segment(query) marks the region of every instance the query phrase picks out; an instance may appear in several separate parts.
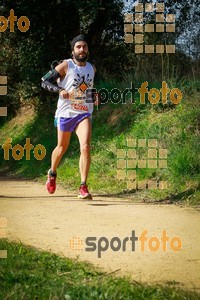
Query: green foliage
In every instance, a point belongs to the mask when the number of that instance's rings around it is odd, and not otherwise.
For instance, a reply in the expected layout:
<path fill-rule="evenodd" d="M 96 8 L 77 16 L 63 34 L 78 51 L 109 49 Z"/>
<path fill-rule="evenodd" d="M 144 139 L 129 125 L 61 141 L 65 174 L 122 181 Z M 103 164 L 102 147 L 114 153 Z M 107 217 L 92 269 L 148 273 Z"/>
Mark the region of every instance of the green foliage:
<path fill-rule="evenodd" d="M 200 179 L 199 117 L 200 115 L 198 94 L 196 90 L 199 86 L 195 83 L 186 82 L 186 87 L 182 86 L 182 91 L 192 86 L 192 98 L 184 92 L 184 96 L 180 104 L 171 106 L 159 104 L 152 106 L 149 102 L 145 105 L 140 104 L 136 95 L 135 103 L 131 103 L 129 97 L 126 104 L 119 103 L 114 105 L 109 99 L 107 104 L 101 105 L 98 110 L 95 109 L 93 120 L 93 129 L 91 145 L 92 162 L 90 170 L 89 179 L 90 190 L 95 192 L 118 193 L 128 192 L 125 180 L 118 180 L 116 175 L 117 165 L 117 149 L 124 148 L 126 143 L 126 138 L 147 139 L 158 139 L 159 146 L 168 150 L 168 169 L 137 169 L 137 175 L 140 180 L 158 179 L 168 181 L 168 190 L 161 192 L 153 193 L 149 190 L 149 198 L 160 198 L 172 195 L 176 196 L 176 200 L 180 194 L 180 199 L 186 201 L 191 198 L 191 203 L 197 204 L 199 200 L 197 196 L 199 188 L 198 183 Z M 46 173 L 50 164 L 51 153 L 56 144 L 56 130 L 53 125 L 53 116 L 56 106 L 56 98 L 51 102 L 44 103 L 44 111 L 40 113 L 24 127 L 17 125 L 11 127 L 8 123 L 1 127 L 3 134 L 1 138 L 0 143 L 4 143 L 8 136 L 13 138 L 13 146 L 16 144 L 24 145 L 27 137 L 31 137 L 31 143 L 35 146 L 40 143 L 46 148 L 47 153 L 45 157 L 42 161 L 37 161 L 31 153 L 32 157 L 31 161 L 26 161 L 25 157 L 19 161 L 15 161 L 12 158 L 8 161 L 3 160 L 3 150 L 0 151 L 2 172 L 11 172 L 20 176 L 30 178 L 40 177 L 44 182 L 46 179 Z M 76 136 L 73 133 L 69 148 L 63 158 L 58 170 L 58 182 L 62 184 L 65 188 L 77 190 L 80 183 L 80 178 L 78 165 L 79 157 L 79 144 Z M 122 90 L 125 88 L 125 82 L 118 83 L 114 81 L 99 82 L 98 90 L 105 86 L 109 91 L 116 86 Z M 49 108 L 51 105 L 51 114 L 45 113 Z M 191 193 L 181 194 L 191 189 Z M 142 84 L 138 82 L 138 87 Z"/>
<path fill-rule="evenodd" d="M 96 269 L 89 264 L 70 259 L 57 256 L 54 254 L 37 250 L 29 246 L 25 246 L 20 243 L 9 242 L 4 239 L 0 239 L 0 249 L 6 249 L 8 252 L 8 259 L 1 259 L 0 268 L 0 277 L 1 281 L 0 298 L 13 300 L 18 299 L 25 299 L 29 300 L 36 299 L 48 299 L 85 300 L 91 299 L 95 300 L 104 299 L 140 299 L 165 300 L 169 299 L 180 300 L 188 300 L 186 299 L 196 300 L 200 299 L 199 295 L 195 292 L 187 292 L 177 288 L 172 283 L 164 286 L 157 285 L 151 286 L 145 285 L 138 282 L 132 282 L 128 277 L 121 278 L 106 274 Z"/>
<path fill-rule="evenodd" d="M 16 17 L 25 16 L 30 19 L 30 27 L 28 31 L 24 33 L 20 32 L 15 25 L 15 32 L 9 32 L 9 28 L 4 32 L 0 33 L 0 75 L 8 75 L 8 85 L 9 91 L 7 97 L 1 97 L 1 103 L 8 106 L 9 112 L 9 117 L 13 116 L 22 101 L 30 101 L 39 111 L 43 106 L 43 102 L 48 101 L 49 95 L 41 91 L 40 82 L 42 75 L 48 71 L 53 60 L 59 60 L 70 57 L 71 53 L 69 42 L 74 36 L 80 33 L 87 33 L 90 41 L 90 60 L 97 65 L 97 80 L 101 79 L 105 82 L 110 77 L 121 80 L 127 72 L 134 74 L 134 79 L 142 81 L 154 82 L 158 80 L 168 80 L 174 78 L 176 81 L 192 75 L 194 80 L 198 75 L 199 56 L 186 56 L 187 51 L 183 52 L 181 48 L 177 51 L 175 55 L 135 55 L 132 45 L 125 44 L 123 39 L 124 33 L 123 0 L 96 1 L 98 0 L 76 2 L 71 0 L 49 1 L 46 3 L 36 0 L 29 2 L 22 0 L 15 1 L 7 0 L 2 10 L 2 14 L 7 17 L 11 9 L 14 9 Z M 192 24 L 196 21 L 197 13 L 194 9 L 195 1 L 176 3 L 176 5 L 167 0 L 166 4 L 170 12 L 176 11 L 178 20 L 178 23 L 176 35 L 180 35 L 189 23 Z M 156 39 L 152 35 L 148 38 L 153 42 L 158 43 L 160 36 L 165 40 L 165 35 L 158 35 Z M 169 34 L 174 40 L 174 35 Z"/>
<path fill-rule="evenodd" d="M 9 15 L 10 9 L 14 9 L 15 17 L 26 16 L 30 21 L 30 26 L 29 30 L 23 33 L 19 31 L 16 24 L 14 32 L 9 32 L 9 28 L 4 32 L 0 33 L 0 51 L 1 55 L 0 60 L 0 75 L 8 75 L 9 94 L 3 100 L 3 104 L 9 101 L 9 115 L 12 116 L 19 106 L 21 100 L 26 101 L 29 99 L 37 109 L 40 106 L 41 96 L 48 98 L 41 91 L 41 78 L 50 68 L 51 63 L 55 60 L 60 60 L 71 56 L 71 50 L 69 42 L 75 36 L 84 31 L 88 35 L 91 47 L 90 52 L 91 58 L 94 57 L 95 48 L 101 40 L 103 30 L 116 31 L 116 24 L 121 21 L 121 29 L 123 24 L 123 19 L 121 14 L 121 10 L 123 6 L 122 1 L 116 0 L 102 1 L 102 3 L 96 0 L 90 1 L 85 1 L 80 3 L 69 0 L 70 1 L 49 1 L 46 3 L 36 0 L 29 2 L 22 0 L 13 2 L 9 0 L 3 8 L 3 13 L 6 18 Z M 109 9 L 112 7 L 117 9 Z"/>
<path fill-rule="evenodd" d="M 20 175 L 33 177 L 47 173 L 51 152 L 55 144 L 56 134 L 52 119 L 56 106 L 57 96 L 40 89 L 40 79 L 44 73 L 48 71 L 53 60 L 63 59 L 70 56 L 71 50 L 68 42 L 76 35 L 83 32 L 88 34 L 90 43 L 90 59 L 96 62 L 97 69 L 96 84 L 97 89 L 104 88 L 110 90 L 118 86 L 122 91 L 133 83 L 136 87 L 140 87 L 142 82 L 148 81 L 149 89 L 153 87 L 160 88 L 162 81 L 166 81 L 170 88 L 176 87 L 180 88 L 184 96 L 182 103 L 177 107 L 169 102 L 165 107 L 161 102 L 153 107 L 148 101 L 145 106 L 140 104 L 139 95 L 135 93 L 135 102 L 131 103 L 130 94 L 126 104 L 114 104 L 109 102 L 101 107 L 94 115 L 92 147 L 93 163 L 91 167 L 90 179 L 94 189 L 107 191 L 120 192 L 126 189 L 126 184 L 116 180 L 116 148 L 129 136 L 151 138 L 157 138 L 170 152 L 170 161 L 168 170 L 164 172 L 159 172 L 140 170 L 141 178 L 157 176 L 169 180 L 172 191 L 186 189 L 188 185 L 195 186 L 199 178 L 199 121 L 198 94 L 200 90 L 199 79 L 199 57 L 188 55 L 187 51 L 178 50 L 175 55 L 148 55 L 144 54 L 135 55 L 132 45 L 125 44 L 123 40 L 123 1 L 119 0 L 90 0 L 79 2 L 61 0 L 57 1 L 52 0 L 47 3 L 36 0 L 29 2 L 22 0 L 15 1 L 7 0 L 2 14 L 8 17 L 10 9 L 14 9 L 16 16 L 27 16 L 31 23 L 29 30 L 25 33 L 20 32 L 15 25 L 15 32 L 0 33 L 0 75 L 8 75 L 8 95 L 1 98 L 1 106 L 7 106 L 9 114 L 7 118 L 0 118 L 1 131 L 7 132 L 7 123 L 3 126 L 4 121 L 9 121 L 21 105 L 27 104 L 33 106 L 37 116 L 30 124 L 20 130 L 18 124 L 8 131 L 13 139 L 13 144 L 18 143 L 23 146 L 27 137 L 31 137 L 34 144 L 41 142 L 47 148 L 47 154 L 42 162 L 21 160 L 16 162 L 10 161 L 5 162 L 2 158 L 2 151 L 0 151 L 1 165 L 4 171 L 8 169 Z M 72 143 L 67 153 L 67 173 L 65 164 L 60 166 L 61 178 L 65 185 L 76 187 L 79 181 L 78 168 L 79 144 L 73 136 Z M 178 28 L 183 31 L 188 24 L 194 24 L 197 14 L 193 7 L 197 2 L 192 0 L 174 4 L 170 1 L 165 2 L 170 12 L 177 12 Z M 153 35 L 147 38 L 154 43 L 160 42 Z M 6 136 L 1 133 L 1 144 Z M 180 35 L 180 31 L 176 31 L 176 35 Z"/>

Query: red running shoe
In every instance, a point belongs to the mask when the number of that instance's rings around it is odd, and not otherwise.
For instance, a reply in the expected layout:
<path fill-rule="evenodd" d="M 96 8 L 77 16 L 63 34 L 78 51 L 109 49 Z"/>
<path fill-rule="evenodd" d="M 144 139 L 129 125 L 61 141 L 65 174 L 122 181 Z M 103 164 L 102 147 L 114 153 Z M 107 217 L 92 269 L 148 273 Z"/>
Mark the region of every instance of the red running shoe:
<path fill-rule="evenodd" d="M 52 173 L 51 170 L 51 168 L 48 172 L 46 186 L 47 191 L 51 194 L 53 194 L 55 192 L 56 188 L 56 174 Z"/>
<path fill-rule="evenodd" d="M 88 190 L 88 186 L 86 185 L 81 185 L 79 191 L 79 193 L 78 198 L 85 199 L 91 199 L 92 201 L 92 196 L 89 192 Z"/>

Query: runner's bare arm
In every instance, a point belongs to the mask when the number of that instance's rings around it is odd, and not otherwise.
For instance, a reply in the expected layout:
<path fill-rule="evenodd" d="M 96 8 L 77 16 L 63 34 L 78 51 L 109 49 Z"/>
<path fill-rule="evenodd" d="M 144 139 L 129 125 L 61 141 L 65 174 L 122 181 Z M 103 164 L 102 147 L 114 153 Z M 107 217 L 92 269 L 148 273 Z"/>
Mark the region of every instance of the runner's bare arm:
<path fill-rule="evenodd" d="M 60 76 L 61 74 L 60 80 L 64 79 L 65 76 L 67 72 L 68 66 L 67 61 L 63 61 L 63 62 L 56 66 L 55 68 L 58 73 L 59 71 Z M 64 98 L 67 99 L 69 99 L 69 95 L 70 96 L 68 92 L 64 89 L 62 89 L 59 94 Z"/>
<path fill-rule="evenodd" d="M 98 93 L 95 93 L 94 96 L 94 105 L 97 106 L 100 104 L 100 98 Z M 94 64 L 92 66 L 94 70 L 94 72 L 95 74 L 97 70 L 96 69 L 96 68 Z"/>
<path fill-rule="evenodd" d="M 97 70 L 96 69 L 96 68 L 94 64 L 92 64 L 93 70 L 94 68 L 94 72 L 95 74 Z"/>
<path fill-rule="evenodd" d="M 64 79 L 65 76 L 67 72 L 68 66 L 68 64 L 66 60 L 64 61 L 63 61 L 55 67 L 55 69 L 61 76 L 61 80 Z"/>

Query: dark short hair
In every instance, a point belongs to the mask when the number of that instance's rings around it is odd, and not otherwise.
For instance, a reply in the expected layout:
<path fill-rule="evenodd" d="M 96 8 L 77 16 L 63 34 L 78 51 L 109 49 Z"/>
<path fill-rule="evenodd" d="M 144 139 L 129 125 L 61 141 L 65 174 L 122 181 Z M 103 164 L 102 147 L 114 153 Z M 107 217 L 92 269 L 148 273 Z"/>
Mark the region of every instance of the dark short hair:
<path fill-rule="evenodd" d="M 86 35 L 79 35 L 75 37 L 74 37 L 70 44 L 71 44 L 71 50 L 73 51 L 75 43 L 80 41 L 84 41 L 85 42 L 88 44 L 88 40 Z"/>

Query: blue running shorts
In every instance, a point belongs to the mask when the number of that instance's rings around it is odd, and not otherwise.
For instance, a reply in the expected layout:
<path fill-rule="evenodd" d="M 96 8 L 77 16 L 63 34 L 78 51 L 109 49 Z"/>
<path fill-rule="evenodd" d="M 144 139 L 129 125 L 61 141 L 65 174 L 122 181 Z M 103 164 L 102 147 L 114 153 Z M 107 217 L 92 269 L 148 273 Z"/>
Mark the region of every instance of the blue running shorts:
<path fill-rule="evenodd" d="M 64 132 L 73 132 L 79 123 L 86 118 L 90 117 L 92 115 L 89 113 L 82 113 L 84 114 L 80 114 L 75 117 L 72 118 L 56 117 L 54 121 L 54 125 L 60 129 L 58 130 L 60 130 Z"/>

